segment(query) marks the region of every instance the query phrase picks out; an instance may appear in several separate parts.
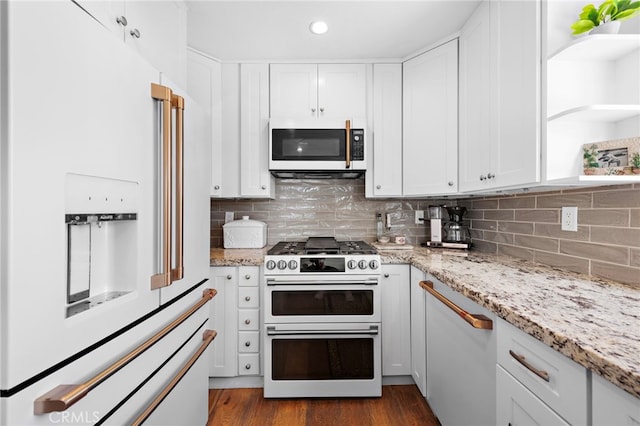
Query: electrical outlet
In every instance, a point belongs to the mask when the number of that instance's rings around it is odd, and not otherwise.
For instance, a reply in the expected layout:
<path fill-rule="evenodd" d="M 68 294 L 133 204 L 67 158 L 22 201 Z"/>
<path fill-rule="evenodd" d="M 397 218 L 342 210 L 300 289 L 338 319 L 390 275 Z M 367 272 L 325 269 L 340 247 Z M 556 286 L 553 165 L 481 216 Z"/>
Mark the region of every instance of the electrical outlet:
<path fill-rule="evenodd" d="M 572 231 L 577 232 L 578 228 L 577 218 L 578 214 L 578 207 L 562 207 L 561 228 L 564 231 Z"/>
<path fill-rule="evenodd" d="M 225 223 L 227 223 L 234 220 L 234 212 L 225 212 Z"/>
<path fill-rule="evenodd" d="M 416 210 L 415 213 L 415 224 L 424 224 L 424 210 Z"/>

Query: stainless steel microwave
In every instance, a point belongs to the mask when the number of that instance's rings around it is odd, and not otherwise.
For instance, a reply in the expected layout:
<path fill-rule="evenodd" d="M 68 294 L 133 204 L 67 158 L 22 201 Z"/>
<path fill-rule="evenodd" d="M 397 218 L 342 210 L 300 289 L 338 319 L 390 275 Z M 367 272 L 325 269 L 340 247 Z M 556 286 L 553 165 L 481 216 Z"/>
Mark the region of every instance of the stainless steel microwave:
<path fill-rule="evenodd" d="M 347 178 L 360 176 L 366 171 L 366 132 L 363 120 L 305 119 L 291 120 L 274 118 L 269 121 L 269 169 L 274 176 L 298 178 L 311 177 L 343 177 Z"/>

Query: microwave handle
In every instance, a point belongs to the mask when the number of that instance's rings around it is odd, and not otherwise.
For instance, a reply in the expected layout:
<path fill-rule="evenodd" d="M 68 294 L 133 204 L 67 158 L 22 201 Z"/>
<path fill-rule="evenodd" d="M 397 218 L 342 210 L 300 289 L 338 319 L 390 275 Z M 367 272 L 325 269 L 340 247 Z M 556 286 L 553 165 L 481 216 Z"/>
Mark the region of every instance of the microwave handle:
<path fill-rule="evenodd" d="M 350 168 L 351 162 L 351 122 L 350 120 L 346 120 L 345 124 L 346 128 L 346 169 Z"/>

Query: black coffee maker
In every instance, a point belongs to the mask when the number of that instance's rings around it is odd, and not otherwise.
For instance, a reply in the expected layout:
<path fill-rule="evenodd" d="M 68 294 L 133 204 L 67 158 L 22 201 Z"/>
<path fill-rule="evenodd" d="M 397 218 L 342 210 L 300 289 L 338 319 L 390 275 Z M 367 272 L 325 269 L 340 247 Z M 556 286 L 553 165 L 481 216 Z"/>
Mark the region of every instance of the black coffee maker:
<path fill-rule="evenodd" d="M 471 241 L 469 229 L 464 223 L 463 217 L 467 210 L 466 207 L 460 206 L 447 206 L 446 209 L 449 215 L 449 219 L 445 224 L 443 228 L 443 241 L 463 245 L 459 248 L 469 248 Z"/>

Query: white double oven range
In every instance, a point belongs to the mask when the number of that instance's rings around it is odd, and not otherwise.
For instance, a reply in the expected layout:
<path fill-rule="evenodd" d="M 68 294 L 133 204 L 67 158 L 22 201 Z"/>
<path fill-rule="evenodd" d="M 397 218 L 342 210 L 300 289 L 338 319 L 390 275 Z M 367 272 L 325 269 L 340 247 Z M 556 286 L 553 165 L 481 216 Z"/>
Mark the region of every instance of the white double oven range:
<path fill-rule="evenodd" d="M 306 242 L 280 242 L 269 250 L 265 258 L 264 313 L 263 329 L 265 346 L 264 359 L 264 396 L 268 398 L 381 396 L 381 339 L 380 335 L 381 307 L 379 282 L 380 272 L 380 257 L 369 244 L 358 241 L 338 241 L 330 237 L 310 237 Z"/>

